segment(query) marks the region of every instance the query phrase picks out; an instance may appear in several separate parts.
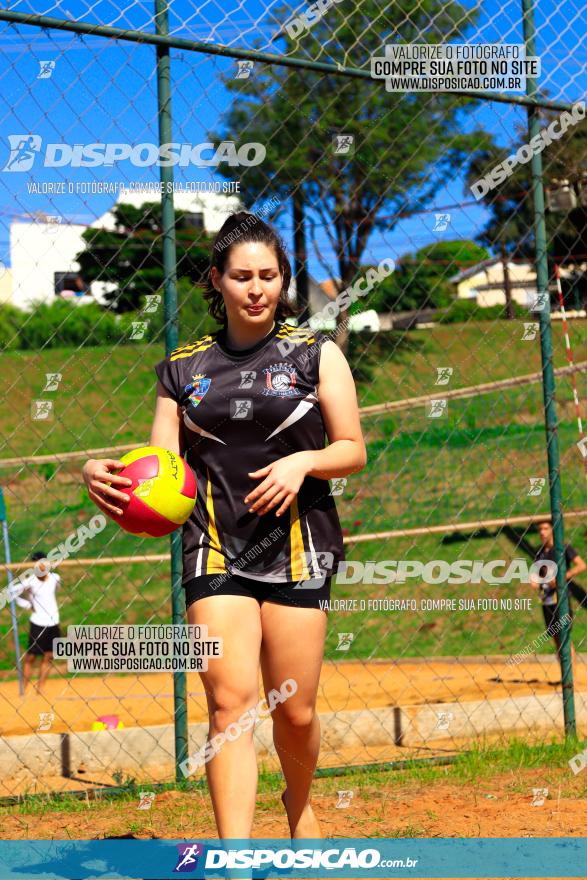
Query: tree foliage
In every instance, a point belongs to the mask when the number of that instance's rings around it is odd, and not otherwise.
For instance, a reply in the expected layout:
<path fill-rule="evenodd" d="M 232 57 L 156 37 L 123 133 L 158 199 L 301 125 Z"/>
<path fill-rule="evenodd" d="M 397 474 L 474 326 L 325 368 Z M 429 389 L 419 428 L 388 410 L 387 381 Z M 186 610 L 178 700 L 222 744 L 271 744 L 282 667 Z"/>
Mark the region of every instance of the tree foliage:
<path fill-rule="evenodd" d="M 115 230 L 89 228 L 83 235 L 87 248 L 75 257 L 80 265 L 80 273 L 86 282 L 99 281 L 115 285 L 105 297 L 109 307 L 115 312 L 124 312 L 138 309 L 144 302 L 145 295 L 157 293 L 164 280 L 162 249 L 163 234 L 160 202 L 149 202 L 138 207 L 124 203 L 117 204 L 113 209 Z M 185 278 L 195 285 L 202 285 L 209 266 L 212 241 L 202 230 L 189 225 L 189 219 L 185 211 L 176 211 L 176 228 L 177 278 Z"/>
<path fill-rule="evenodd" d="M 262 165 L 252 168 L 221 168 L 224 176 L 240 179 L 244 198 L 249 204 L 275 193 L 288 197 L 294 190 L 302 193 L 317 257 L 330 276 L 339 279 L 340 290 L 349 285 L 359 273 L 370 237 L 377 232 L 389 234 L 400 219 L 426 206 L 469 152 L 478 150 L 488 142 L 485 132 L 478 130 L 464 134 L 459 120 L 470 99 L 444 94 L 387 92 L 384 82 L 339 76 L 303 69 L 257 64 L 251 78 L 226 82 L 236 96 L 221 131 L 208 133 L 211 140 L 257 141 L 265 145 L 268 154 Z M 364 0 L 350 17 L 344 6 L 333 6 L 299 41 L 282 36 L 283 52 L 331 63 L 344 63 L 369 68 L 371 56 L 383 55 L 385 44 L 396 40 L 401 32 L 401 42 L 446 42 L 461 36 L 476 19 L 477 11 L 456 2 L 428 0 L 393 3 L 382 10 L 380 3 Z M 354 137 L 354 152 L 348 154 L 334 153 L 334 139 L 343 133 Z M 318 240 L 324 235 L 335 260 L 329 260 Z M 286 21 L 290 10 L 283 6 L 277 13 Z M 338 321 L 344 323 L 346 312 L 341 311 Z"/>
<path fill-rule="evenodd" d="M 376 289 L 365 304 L 365 308 L 374 308 L 379 312 L 396 312 L 427 308 L 441 308 L 448 305 L 455 296 L 455 288 L 449 279 L 463 269 L 468 268 L 489 257 L 487 249 L 469 240 L 448 240 L 427 245 L 413 254 L 404 255 L 397 261 L 395 272 L 382 282 Z"/>

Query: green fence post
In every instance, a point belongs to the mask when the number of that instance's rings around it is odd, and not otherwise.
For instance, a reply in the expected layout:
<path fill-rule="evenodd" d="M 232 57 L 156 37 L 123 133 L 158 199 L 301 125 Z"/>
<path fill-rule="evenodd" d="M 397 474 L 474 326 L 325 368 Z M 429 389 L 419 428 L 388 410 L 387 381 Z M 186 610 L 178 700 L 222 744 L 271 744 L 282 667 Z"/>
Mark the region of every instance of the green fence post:
<path fill-rule="evenodd" d="M 176 257 L 175 216 L 173 200 L 173 167 L 160 165 L 160 180 L 163 185 L 161 198 L 163 243 L 165 343 L 167 356 L 178 344 L 178 313 L 176 279 Z M 184 671 L 174 671 L 173 676 L 174 709 L 175 771 L 176 780 L 180 781 L 184 777 L 179 766 L 188 756 L 187 677 Z M 157 75 L 159 144 L 172 143 L 171 85 L 169 46 L 157 45 Z M 181 582 L 182 568 L 181 531 L 177 530 L 172 533 L 170 541 L 171 554 L 172 620 L 175 625 L 184 623 L 185 608 Z M 168 35 L 168 6 L 166 0 L 155 0 L 155 16 L 156 34 Z"/>
<path fill-rule="evenodd" d="M 560 465 L 557 426 L 549 288 L 542 159 L 540 153 L 532 152 L 531 169 L 536 247 L 536 270 L 539 301 L 546 303 L 539 312 L 546 436 L 551 510 L 555 558 L 558 567 L 557 578 L 558 611 L 562 627 L 560 634 L 561 644 L 560 657 L 563 688 L 563 706 L 566 737 L 576 737 L 576 728 L 571 648 L 570 622 L 568 616 L 569 606 L 564 547 L 564 529 L 560 475 Z M 532 0 L 522 0 L 524 42 L 526 58 L 535 57 L 535 30 Z M 527 111 L 528 117 L 528 131 L 530 140 L 540 132 L 539 111 L 536 106 L 529 106 Z M 537 85 L 535 78 L 527 77 L 526 94 L 536 99 Z"/>

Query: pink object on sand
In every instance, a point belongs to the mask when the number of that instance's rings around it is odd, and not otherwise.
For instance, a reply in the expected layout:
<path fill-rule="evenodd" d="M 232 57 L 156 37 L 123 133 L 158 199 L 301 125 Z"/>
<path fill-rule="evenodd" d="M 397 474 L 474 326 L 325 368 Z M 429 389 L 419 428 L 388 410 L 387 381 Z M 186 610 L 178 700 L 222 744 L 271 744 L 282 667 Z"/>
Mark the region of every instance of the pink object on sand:
<path fill-rule="evenodd" d="M 119 722 L 119 717 L 116 715 L 102 715 L 104 716 L 99 716 L 97 720 L 105 724 L 107 729 L 117 729 Z"/>

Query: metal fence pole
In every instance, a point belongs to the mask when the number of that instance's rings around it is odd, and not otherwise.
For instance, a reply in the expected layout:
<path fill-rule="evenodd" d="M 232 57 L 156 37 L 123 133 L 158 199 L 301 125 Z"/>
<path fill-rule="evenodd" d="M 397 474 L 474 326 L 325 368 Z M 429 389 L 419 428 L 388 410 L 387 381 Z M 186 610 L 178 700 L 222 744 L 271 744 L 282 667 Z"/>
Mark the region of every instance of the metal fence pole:
<path fill-rule="evenodd" d="M 167 356 L 178 344 L 178 318 L 176 260 L 175 216 L 173 198 L 173 167 L 160 165 L 160 180 L 163 185 L 161 198 L 163 245 L 165 343 Z M 176 781 L 183 778 L 179 765 L 188 758 L 187 676 L 184 671 L 174 671 L 173 676 L 174 710 L 175 768 Z M 169 46 L 157 45 L 157 76 L 159 144 L 172 142 L 171 80 Z M 181 531 L 176 529 L 171 536 L 171 580 L 172 620 L 175 625 L 184 623 L 185 608 L 182 588 Z M 168 6 L 166 0 L 155 0 L 155 22 L 157 35 L 168 35 Z"/>
<path fill-rule="evenodd" d="M 370 70 L 282 55 L 251 49 L 241 49 L 211 42 L 204 42 L 162 34 L 96 24 L 92 22 L 74 21 L 33 13 L 24 13 L 6 9 L 0 9 L 0 21 L 5 21 L 95 36 L 103 36 L 110 39 L 134 42 L 146 45 L 164 45 L 173 48 L 201 53 L 211 56 L 218 56 L 249 60 L 286 67 L 298 68 L 327 73 L 341 77 L 349 77 L 373 81 Z M 512 105 L 525 106 L 531 103 L 527 96 L 468 90 L 466 92 L 456 91 L 447 93 Z M 541 98 L 535 100 L 537 106 L 558 110 L 570 110 L 573 104 Z"/>
<path fill-rule="evenodd" d="M 24 695 L 24 685 L 20 645 L 18 633 L 18 628 L 15 599 L 11 592 L 12 578 L 11 568 L 7 568 L 7 575 L 12 628 L 18 677 L 19 693 L 20 696 Z M 11 561 L 10 547 L 8 530 L 7 515 L 3 490 L 0 486 L 0 521 L 2 525 L 5 553 L 5 560 L 8 565 Z"/>
<path fill-rule="evenodd" d="M 570 621 L 568 617 L 569 606 L 564 545 L 564 524 L 563 520 L 558 433 L 555 400 L 555 389 L 548 275 L 547 244 L 542 159 L 540 153 L 532 152 L 531 169 L 536 247 L 537 290 L 540 302 L 544 302 L 544 307 L 539 311 L 546 435 L 551 510 L 555 558 L 558 567 L 557 578 L 558 615 L 562 624 L 560 657 L 563 688 L 563 705 L 565 732 L 568 737 L 576 736 L 576 728 L 571 651 Z M 526 58 L 535 57 L 535 30 L 532 0 L 522 0 L 524 42 Z M 529 106 L 527 111 L 528 117 L 528 131 L 530 140 L 539 133 L 540 127 L 537 107 Z M 534 78 L 528 76 L 526 90 L 528 97 L 536 98 L 537 84 Z"/>

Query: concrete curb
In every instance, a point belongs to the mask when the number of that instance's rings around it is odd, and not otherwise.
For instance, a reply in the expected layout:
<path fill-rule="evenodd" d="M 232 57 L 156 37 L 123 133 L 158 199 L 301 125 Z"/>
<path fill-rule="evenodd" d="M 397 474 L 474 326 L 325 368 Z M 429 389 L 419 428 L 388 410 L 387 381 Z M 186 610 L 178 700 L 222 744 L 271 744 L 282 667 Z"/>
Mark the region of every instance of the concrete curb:
<path fill-rule="evenodd" d="M 446 703 L 322 713 L 322 752 L 334 752 L 351 747 L 384 746 L 392 745 L 410 747 L 427 745 L 436 740 L 455 740 L 472 739 L 489 734 L 516 734 L 539 731 L 563 730 L 563 712 L 561 694 L 556 692 L 551 695 L 538 695 L 459 703 Z M 75 776 L 80 771 L 113 773 L 120 770 L 130 774 L 156 767 L 160 770 L 174 765 L 174 730 L 171 724 L 137 728 L 57 734 L 41 733 L 0 738 L 0 764 L 5 778 L 14 777 L 25 769 L 36 776 L 52 775 Z M 266 717 L 255 730 L 255 745 L 259 758 L 274 754 L 271 720 Z M 208 723 L 189 725 L 189 754 L 195 754 L 206 741 Z M 575 694 L 577 723 L 587 725 L 587 693 Z"/>

